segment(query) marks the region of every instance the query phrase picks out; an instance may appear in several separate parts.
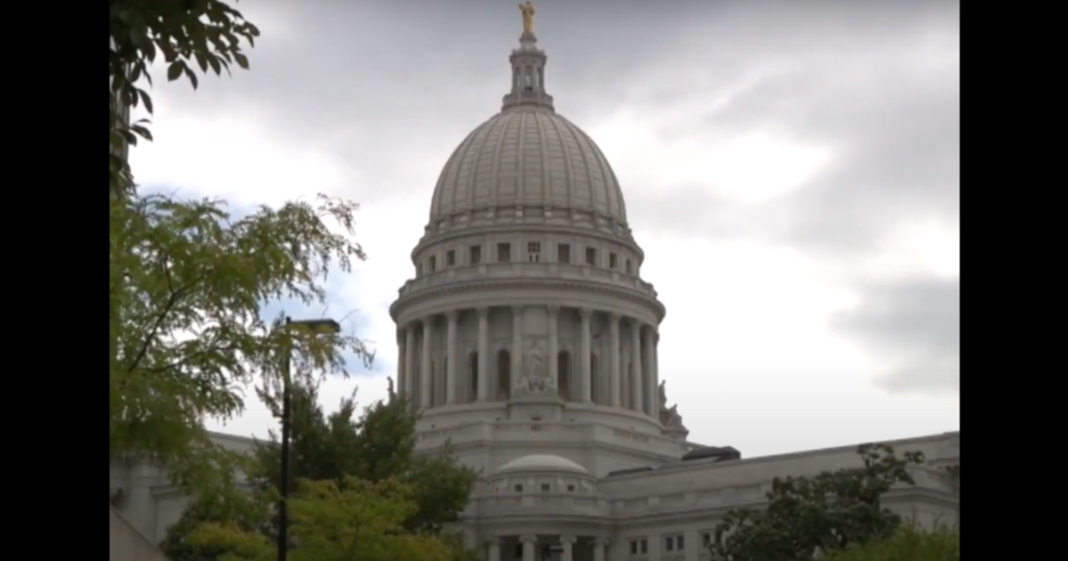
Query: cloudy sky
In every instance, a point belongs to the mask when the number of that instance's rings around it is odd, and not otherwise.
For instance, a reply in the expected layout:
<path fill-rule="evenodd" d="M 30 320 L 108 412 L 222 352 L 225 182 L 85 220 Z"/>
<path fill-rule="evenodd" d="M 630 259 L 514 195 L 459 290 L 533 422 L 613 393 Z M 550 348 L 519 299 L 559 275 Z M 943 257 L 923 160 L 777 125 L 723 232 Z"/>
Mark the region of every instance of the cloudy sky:
<path fill-rule="evenodd" d="M 635 236 L 648 256 L 642 272 L 656 287 L 669 312 L 661 327 L 660 372 L 696 443 L 737 446 L 747 457 L 959 429 L 960 217 L 960 54 L 958 1 L 584 1 L 536 1 L 538 44 L 548 52 L 547 85 L 559 112 L 586 130 L 601 145 L 622 183 Z M 154 143 L 133 150 L 132 167 L 143 189 L 224 197 L 236 211 L 326 192 L 359 202 L 358 237 L 370 257 L 349 276 L 331 278 L 329 307 L 304 310 L 280 302 L 292 315 L 346 316 L 345 327 L 373 343 L 378 353 L 373 369 L 326 382 L 321 396 L 329 409 L 357 386 L 362 404 L 382 397 L 398 353 L 388 307 L 414 269 L 407 256 L 421 234 L 440 167 L 468 132 L 497 111 L 511 79 L 507 59 L 521 28 L 516 0 L 243 1 L 237 6 L 262 29 L 247 72 L 203 80 L 195 93 L 186 82 L 167 84 L 156 70 Z M 245 416 L 216 430 L 262 436 L 274 422 L 260 405 L 250 402 Z"/>

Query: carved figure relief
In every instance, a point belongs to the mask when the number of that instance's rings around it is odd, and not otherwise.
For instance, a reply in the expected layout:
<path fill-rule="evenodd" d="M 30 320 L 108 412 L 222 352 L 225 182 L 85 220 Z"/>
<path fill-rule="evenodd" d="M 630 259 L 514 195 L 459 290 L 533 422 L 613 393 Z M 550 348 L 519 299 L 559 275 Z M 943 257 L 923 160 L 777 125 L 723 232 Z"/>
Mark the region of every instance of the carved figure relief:
<path fill-rule="evenodd" d="M 550 376 L 547 370 L 544 352 L 540 341 L 535 341 L 532 345 L 525 358 L 523 371 L 518 381 L 518 393 L 525 395 L 538 395 L 555 394 L 557 390 L 555 381 Z"/>

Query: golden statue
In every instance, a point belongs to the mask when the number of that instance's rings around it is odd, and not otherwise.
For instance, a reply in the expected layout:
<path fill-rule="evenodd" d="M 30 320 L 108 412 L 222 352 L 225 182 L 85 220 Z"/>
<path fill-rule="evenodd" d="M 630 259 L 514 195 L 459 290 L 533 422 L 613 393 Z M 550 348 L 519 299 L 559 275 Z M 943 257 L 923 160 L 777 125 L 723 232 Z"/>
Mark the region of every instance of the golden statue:
<path fill-rule="evenodd" d="M 522 14 L 523 22 L 523 33 L 533 33 L 533 19 L 535 12 L 535 8 L 533 3 L 529 1 L 519 2 L 518 5 Z"/>

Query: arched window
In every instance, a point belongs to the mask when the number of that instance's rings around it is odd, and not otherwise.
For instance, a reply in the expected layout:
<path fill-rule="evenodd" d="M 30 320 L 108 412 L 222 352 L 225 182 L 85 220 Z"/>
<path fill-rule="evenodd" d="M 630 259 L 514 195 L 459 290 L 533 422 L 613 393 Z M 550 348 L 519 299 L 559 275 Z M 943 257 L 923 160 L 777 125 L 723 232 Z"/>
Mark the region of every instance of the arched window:
<path fill-rule="evenodd" d="M 600 399 L 599 368 L 598 358 L 596 354 L 591 354 L 590 381 L 589 379 L 590 387 L 591 403 L 598 404 Z"/>
<path fill-rule="evenodd" d="M 558 386 L 558 394 L 560 398 L 566 401 L 570 401 L 572 393 L 571 388 L 571 354 L 567 351 L 562 351 L 558 353 L 557 362 Z"/>
<path fill-rule="evenodd" d="M 509 351 L 501 349 L 497 354 L 497 362 L 496 366 L 497 376 L 497 395 L 499 400 L 507 400 L 510 396 L 510 366 L 511 360 Z"/>
<path fill-rule="evenodd" d="M 470 394 L 470 401 L 473 402 L 478 399 L 478 386 L 479 382 L 478 379 L 479 375 L 478 368 L 478 352 L 472 352 L 469 356 L 470 388 L 469 386 Z"/>

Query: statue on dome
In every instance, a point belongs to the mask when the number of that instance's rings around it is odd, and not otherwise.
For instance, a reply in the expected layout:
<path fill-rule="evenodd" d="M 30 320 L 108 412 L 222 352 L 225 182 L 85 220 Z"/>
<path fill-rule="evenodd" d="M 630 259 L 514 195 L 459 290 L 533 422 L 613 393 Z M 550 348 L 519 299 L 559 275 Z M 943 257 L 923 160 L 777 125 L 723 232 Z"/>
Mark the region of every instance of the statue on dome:
<path fill-rule="evenodd" d="M 677 404 L 667 408 L 666 387 L 666 380 L 660 382 L 659 391 L 659 416 L 661 424 L 667 428 L 685 429 L 683 424 L 681 415 L 677 412 Z"/>
<path fill-rule="evenodd" d="M 522 374 L 519 379 L 517 389 L 521 394 L 530 395 L 537 395 L 554 394 L 556 390 L 556 383 L 549 375 L 546 369 L 544 353 L 540 342 L 535 341 L 527 355 Z"/>
<path fill-rule="evenodd" d="M 533 34 L 533 20 L 535 12 L 535 8 L 533 3 L 529 1 L 519 2 L 518 5 L 522 14 L 523 22 L 523 32 L 526 34 Z"/>

